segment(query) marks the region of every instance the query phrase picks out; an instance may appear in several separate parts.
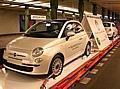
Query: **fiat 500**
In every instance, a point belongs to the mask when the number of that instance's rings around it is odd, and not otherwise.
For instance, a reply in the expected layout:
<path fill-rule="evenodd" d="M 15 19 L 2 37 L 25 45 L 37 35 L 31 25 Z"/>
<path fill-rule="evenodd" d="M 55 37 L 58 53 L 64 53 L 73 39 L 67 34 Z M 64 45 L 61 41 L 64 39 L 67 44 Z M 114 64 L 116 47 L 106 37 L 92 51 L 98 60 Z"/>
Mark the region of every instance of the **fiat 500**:
<path fill-rule="evenodd" d="M 63 69 L 63 66 L 67 64 L 73 60 L 81 55 L 86 54 L 84 55 L 89 56 L 91 51 L 91 43 L 84 29 L 79 21 L 71 20 L 44 20 L 46 21 L 41 21 L 37 23 L 28 29 L 25 33 L 25 34 L 20 37 L 13 40 L 6 46 L 6 50 L 4 52 L 4 57 L 5 61 L 4 64 L 5 68 L 18 72 L 31 75 L 35 75 L 52 74 L 56 76 L 60 75 Z"/>
<path fill-rule="evenodd" d="M 107 34 L 109 38 L 109 39 L 113 39 L 114 38 L 118 35 L 118 31 L 114 23 L 112 22 L 104 22 L 103 24 L 107 33 Z"/>

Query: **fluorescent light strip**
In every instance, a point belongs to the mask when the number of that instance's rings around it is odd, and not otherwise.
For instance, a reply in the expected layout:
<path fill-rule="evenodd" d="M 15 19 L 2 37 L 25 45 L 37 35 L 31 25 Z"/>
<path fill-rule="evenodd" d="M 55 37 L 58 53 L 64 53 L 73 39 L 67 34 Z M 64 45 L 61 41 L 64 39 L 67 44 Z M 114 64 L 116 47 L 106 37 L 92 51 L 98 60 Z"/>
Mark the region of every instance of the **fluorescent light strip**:
<path fill-rule="evenodd" d="M 41 8 L 29 7 L 29 9 L 37 9 L 35 10 L 39 9 L 43 9 Z"/>
<path fill-rule="evenodd" d="M 74 13 L 69 12 L 65 12 L 63 13 L 70 14 L 72 15 Z"/>
<path fill-rule="evenodd" d="M 66 10 L 74 12 L 78 12 L 78 9 L 74 8 L 66 7 L 60 5 L 59 4 L 58 9 Z"/>
<path fill-rule="evenodd" d="M 76 12 L 75 15 L 79 16 L 78 12 L 77 14 Z"/>
<path fill-rule="evenodd" d="M 25 8 L 25 6 L 19 6 L 19 8 Z"/>
<path fill-rule="evenodd" d="M 6 0 L 9 1 L 14 1 L 12 0 Z"/>
<path fill-rule="evenodd" d="M 32 5 L 37 4 L 41 4 L 43 2 L 39 1 L 34 1 L 32 2 L 27 2 L 24 4 L 34 4 Z"/>
<path fill-rule="evenodd" d="M 29 7 L 29 9 L 34 9 L 34 7 Z"/>
<path fill-rule="evenodd" d="M 15 0 L 12 2 L 16 2 L 23 3 L 32 1 L 34 0 Z"/>
<path fill-rule="evenodd" d="M 33 4 L 36 6 L 40 6 L 42 4 Z"/>
<path fill-rule="evenodd" d="M 0 4 L 3 6 L 9 6 L 11 4 Z"/>
<path fill-rule="evenodd" d="M 20 5 L 10 5 L 10 7 L 18 7 Z"/>
<path fill-rule="evenodd" d="M 43 9 L 41 8 L 29 7 L 29 9 L 37 9 L 35 10 L 39 9 Z M 25 6 L 19 6 L 19 8 L 25 8 Z"/>
<path fill-rule="evenodd" d="M 57 11 L 58 13 L 62 13 L 62 11 Z"/>

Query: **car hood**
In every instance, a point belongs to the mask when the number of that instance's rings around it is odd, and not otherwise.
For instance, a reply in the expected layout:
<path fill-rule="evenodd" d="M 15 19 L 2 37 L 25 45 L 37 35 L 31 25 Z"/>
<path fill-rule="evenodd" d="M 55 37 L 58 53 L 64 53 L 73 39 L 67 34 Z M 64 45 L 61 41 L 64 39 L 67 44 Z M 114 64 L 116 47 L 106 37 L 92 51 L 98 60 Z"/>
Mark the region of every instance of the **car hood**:
<path fill-rule="evenodd" d="M 40 38 L 26 37 L 22 36 L 22 37 L 17 38 L 12 41 L 8 44 L 10 46 L 8 47 L 20 48 L 21 49 L 32 50 L 37 47 L 42 47 L 43 48 L 50 43 L 58 38 Z M 47 47 L 48 47 L 49 46 L 47 46 Z"/>

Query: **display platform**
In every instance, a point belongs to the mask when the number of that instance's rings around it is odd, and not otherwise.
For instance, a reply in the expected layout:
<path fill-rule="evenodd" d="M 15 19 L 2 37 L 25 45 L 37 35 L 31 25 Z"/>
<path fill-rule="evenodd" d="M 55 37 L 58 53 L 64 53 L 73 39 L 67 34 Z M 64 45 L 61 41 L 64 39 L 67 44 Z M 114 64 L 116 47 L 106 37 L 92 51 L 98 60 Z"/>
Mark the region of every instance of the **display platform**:
<path fill-rule="evenodd" d="M 62 74 L 54 79 L 52 78 L 48 78 L 44 76 L 30 76 L 22 74 L 8 70 L 5 70 L 5 68 L 2 68 L 0 71 L 0 89 L 38 89 L 42 88 L 44 89 L 46 86 L 46 89 L 50 88 L 55 89 L 67 89 L 69 87 L 82 77 L 88 70 L 104 56 L 108 51 L 112 49 L 112 47 L 118 43 L 119 41 L 119 37 L 117 38 L 110 42 L 112 43 L 109 45 L 101 51 L 94 51 L 94 48 L 90 56 L 86 57 L 87 56 L 80 57 L 77 59 L 76 59 L 72 62 L 65 66 L 64 66 Z"/>
<path fill-rule="evenodd" d="M 120 59 L 119 61 L 120 55 L 120 41 L 117 45 L 112 48 L 112 50 L 111 50 L 103 57 L 101 61 L 99 61 L 99 63 L 93 67 L 93 68 L 86 76 L 85 75 L 83 79 L 78 82 L 75 83 L 75 85 L 72 85 L 72 89 L 119 89 L 120 87 L 120 76 L 119 78 L 120 73 L 119 68 L 120 70 Z"/>
<path fill-rule="evenodd" d="M 36 77 L 29 76 L 22 74 L 7 70 L 6 72 L 4 69 L 4 67 L 0 72 L 0 81 L 1 81 L 0 83 L 1 87 L 4 87 L 4 89 L 40 89 L 40 88 L 44 81 L 45 80 L 41 78 L 43 77 L 38 76 L 40 77 L 36 76 Z M 77 59 L 75 61 L 64 67 L 62 74 L 54 79 L 52 78 L 50 78 L 47 84 L 48 89 L 50 87 L 51 87 L 59 81 L 64 78 L 73 71 L 79 67 L 79 65 L 83 64 L 84 62 L 90 60 L 88 59 L 93 58 L 91 57 L 97 53 L 93 53 L 87 58 L 85 57 Z"/>

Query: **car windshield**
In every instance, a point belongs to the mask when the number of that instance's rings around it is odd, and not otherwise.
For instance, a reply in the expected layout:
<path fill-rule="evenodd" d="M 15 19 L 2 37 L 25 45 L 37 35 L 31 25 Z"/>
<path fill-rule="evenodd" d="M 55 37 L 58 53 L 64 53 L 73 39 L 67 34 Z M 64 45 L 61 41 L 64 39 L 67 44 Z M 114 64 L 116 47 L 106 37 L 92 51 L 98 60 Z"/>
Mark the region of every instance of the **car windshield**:
<path fill-rule="evenodd" d="M 43 22 L 39 22 L 33 26 L 26 32 L 24 36 L 31 37 L 44 38 L 57 38 L 64 23 L 65 22 L 59 21 L 41 21 Z"/>
<path fill-rule="evenodd" d="M 110 23 L 103 23 L 104 27 L 110 27 Z"/>

